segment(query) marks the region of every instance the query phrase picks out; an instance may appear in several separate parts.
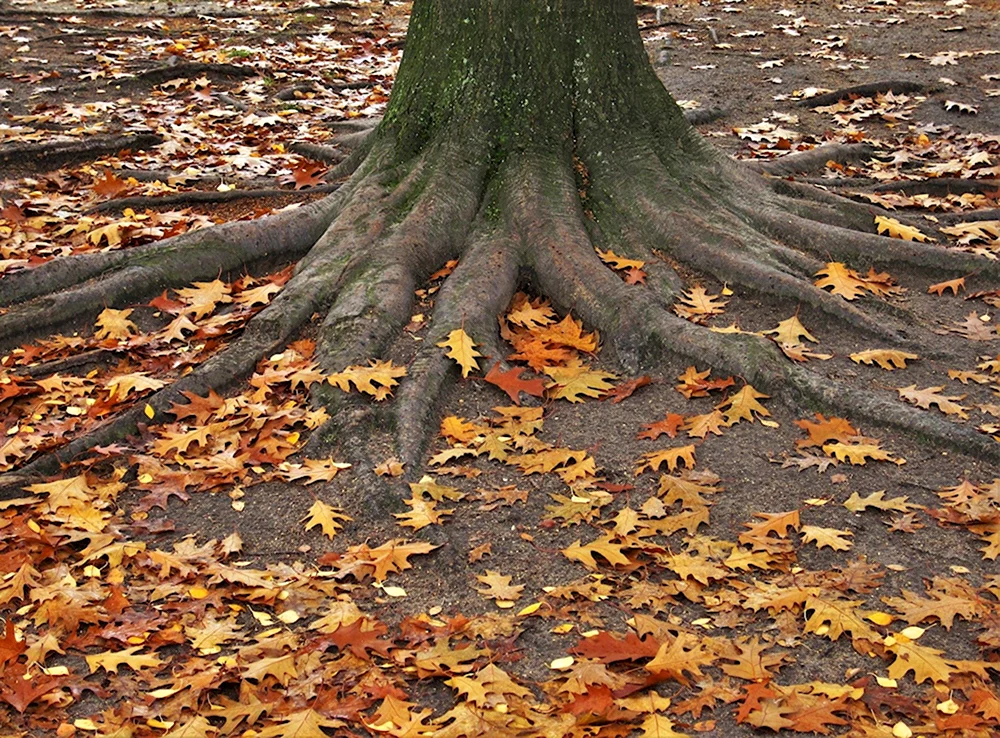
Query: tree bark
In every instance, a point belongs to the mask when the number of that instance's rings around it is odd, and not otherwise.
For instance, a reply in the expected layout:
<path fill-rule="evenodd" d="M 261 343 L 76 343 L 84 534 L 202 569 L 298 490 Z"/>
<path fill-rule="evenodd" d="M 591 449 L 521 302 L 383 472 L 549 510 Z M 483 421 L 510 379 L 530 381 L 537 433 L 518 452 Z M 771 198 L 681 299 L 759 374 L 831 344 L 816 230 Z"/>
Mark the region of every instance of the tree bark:
<path fill-rule="evenodd" d="M 582 146 L 601 153 L 617 139 L 643 138 L 674 159 L 708 152 L 654 72 L 639 34 L 635 7 L 631 0 L 497 0 L 415 0 L 408 33 L 407 47 L 383 126 L 394 132 L 401 158 L 417 152 L 438 136 L 470 136 L 486 141 L 495 160 L 516 152 L 574 152 Z"/>

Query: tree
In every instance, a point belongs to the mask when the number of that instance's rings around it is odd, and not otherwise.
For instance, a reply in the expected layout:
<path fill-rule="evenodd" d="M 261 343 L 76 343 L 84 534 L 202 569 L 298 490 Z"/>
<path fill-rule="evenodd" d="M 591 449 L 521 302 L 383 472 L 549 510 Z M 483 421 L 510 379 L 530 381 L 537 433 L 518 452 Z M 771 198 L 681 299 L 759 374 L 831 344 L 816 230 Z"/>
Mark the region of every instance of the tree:
<path fill-rule="evenodd" d="M 322 367 L 334 371 L 382 353 L 410 319 L 414 288 L 448 258 L 461 258 L 437 300 L 432 326 L 392 407 L 400 449 L 410 463 L 417 462 L 449 364 L 435 344 L 460 325 L 494 357 L 504 356 L 495 322 L 525 274 L 536 289 L 598 329 L 626 369 L 653 364 L 669 352 L 712 365 L 809 409 L 859 414 L 941 443 L 999 458 L 996 442 L 974 431 L 830 379 L 787 360 L 770 341 L 751 335 L 715 333 L 672 315 L 668 308 L 684 285 L 671 264 L 680 263 L 733 284 L 815 307 L 841 323 L 900 348 L 922 345 L 928 337 L 904 311 L 861 309 L 811 284 L 827 255 L 859 268 L 874 263 L 903 263 L 946 271 L 1000 274 L 997 264 L 935 246 L 879 236 L 872 232 L 872 208 L 806 186 L 754 173 L 708 146 L 689 124 L 648 63 L 631 0 L 415 0 L 404 58 L 385 118 L 339 167 L 347 179 L 335 194 L 297 210 L 256 221 L 229 223 L 134 249 L 72 256 L 8 277 L 0 285 L 1 304 L 13 306 L 0 319 L 0 336 L 8 338 L 151 297 L 164 289 L 239 271 L 258 262 L 301 259 L 283 291 L 226 350 L 149 400 L 157 412 L 166 414 L 184 391 L 204 394 L 248 375 L 260 358 L 281 349 L 316 312 L 324 316 L 317 332 Z M 133 430 L 143 411 L 139 408 L 31 466 L 36 471 Z M 594 246 L 648 262 L 647 285 L 628 286 L 601 263 Z M 341 405 L 323 438 L 363 424 L 366 414 Z M 316 402 L 345 402 L 320 390 Z"/>

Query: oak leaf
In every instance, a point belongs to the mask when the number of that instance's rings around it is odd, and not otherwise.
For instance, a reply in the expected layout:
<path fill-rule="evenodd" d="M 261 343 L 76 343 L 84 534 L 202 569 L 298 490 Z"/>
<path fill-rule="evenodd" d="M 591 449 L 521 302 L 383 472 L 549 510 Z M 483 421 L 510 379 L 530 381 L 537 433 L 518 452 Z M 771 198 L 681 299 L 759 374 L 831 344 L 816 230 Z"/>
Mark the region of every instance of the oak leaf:
<path fill-rule="evenodd" d="M 214 312 L 218 304 L 232 303 L 231 286 L 217 279 L 211 282 L 195 282 L 191 288 L 182 288 L 175 290 L 176 294 L 186 305 L 183 312 L 191 314 L 196 321 Z"/>
<path fill-rule="evenodd" d="M 732 643 L 733 652 L 723 654 L 724 663 L 720 664 L 721 670 L 729 676 L 750 681 L 759 681 L 768 680 L 774 677 L 775 673 L 771 671 L 772 667 L 780 667 L 786 660 L 786 655 L 782 653 L 764 653 L 772 646 L 768 644 L 761 644 L 756 636 L 751 639 L 742 638 Z"/>
<path fill-rule="evenodd" d="M 965 288 L 965 277 L 959 278 L 930 285 L 928 288 L 928 293 L 942 296 L 945 290 L 951 289 L 953 295 L 958 295 L 959 291 Z"/>
<path fill-rule="evenodd" d="M 868 459 L 878 461 L 892 461 L 898 464 L 901 460 L 894 459 L 892 453 L 881 448 L 877 441 L 852 443 L 845 443 L 841 441 L 825 444 L 821 447 L 827 455 L 835 457 L 842 463 L 848 461 L 853 465 L 864 465 Z"/>
<path fill-rule="evenodd" d="M 496 571 L 487 570 L 485 575 L 477 575 L 477 580 L 487 586 L 475 591 L 488 598 L 497 600 L 497 605 L 503 606 L 505 602 L 512 604 L 515 600 L 519 599 L 525 587 L 524 585 L 511 585 L 511 577 L 502 575 Z"/>
<path fill-rule="evenodd" d="M 678 732 L 674 728 L 674 724 L 667 716 L 660 713 L 651 713 L 646 716 L 638 728 L 642 731 L 638 738 L 690 738 L 690 734 Z"/>
<path fill-rule="evenodd" d="M 880 490 L 872 493 L 863 498 L 856 492 L 852 493 L 849 499 L 842 504 L 851 512 L 858 513 L 870 507 L 885 511 L 907 512 L 911 510 L 922 509 L 920 505 L 910 503 L 907 496 L 885 499 L 885 490 Z"/>
<path fill-rule="evenodd" d="M 385 362 L 373 360 L 368 367 L 356 365 L 347 367 L 341 372 L 327 376 L 325 380 L 345 392 L 349 392 L 352 382 L 358 391 L 371 395 L 377 400 L 384 400 L 391 394 L 392 388 L 398 385 L 398 379 L 406 375 L 406 368 L 394 366 L 390 360 Z"/>
<path fill-rule="evenodd" d="M 312 709 L 307 708 L 290 714 L 284 717 L 280 723 L 256 731 L 256 737 L 261 738 L 329 738 L 329 734 L 323 731 L 324 728 L 333 729 L 346 725 L 343 721 L 325 716 Z"/>
<path fill-rule="evenodd" d="M 519 367 L 515 367 L 505 371 L 501 371 L 499 361 L 490 368 L 485 377 L 486 381 L 498 387 L 506 393 L 515 404 L 520 404 L 520 393 L 524 393 L 530 396 L 540 397 L 544 395 L 545 388 L 542 378 L 525 379 L 520 378 L 525 370 Z"/>
<path fill-rule="evenodd" d="M 724 430 L 729 424 L 723 413 L 718 410 L 713 410 L 710 413 L 687 417 L 682 428 L 691 437 L 703 439 L 710 433 L 720 437 Z"/>
<path fill-rule="evenodd" d="M 900 679 L 913 670 L 915 680 L 918 684 L 928 680 L 937 683 L 948 683 L 957 669 L 942 657 L 943 651 L 918 644 L 898 632 L 884 639 L 883 644 L 888 652 L 896 657 L 888 669 L 888 674 L 891 679 Z"/>
<path fill-rule="evenodd" d="M 951 630 L 956 616 L 966 620 L 971 620 L 981 613 L 980 607 L 973 600 L 938 591 L 931 591 L 929 599 L 904 589 L 900 591 L 903 597 L 883 597 L 882 601 L 901 614 L 902 619 L 912 626 L 936 618 L 946 630 Z"/>
<path fill-rule="evenodd" d="M 875 223 L 879 234 L 888 234 L 889 237 L 901 239 L 909 241 L 926 242 L 932 242 L 935 240 L 914 227 L 908 226 L 892 218 L 883 216 L 875 216 Z"/>
<path fill-rule="evenodd" d="M 597 398 L 613 389 L 611 381 L 617 377 L 613 373 L 597 370 L 592 370 L 578 363 L 574 363 L 563 367 L 547 367 L 543 370 L 553 381 L 548 386 L 549 396 L 555 399 L 565 399 L 573 403 L 583 402 L 585 397 Z"/>
<path fill-rule="evenodd" d="M 612 565 L 626 565 L 631 562 L 622 552 L 622 545 L 614 541 L 611 536 L 606 535 L 584 546 L 580 545 L 580 539 L 561 551 L 567 558 L 580 562 L 589 569 L 596 571 L 599 565 L 593 556 L 599 555 Z"/>
<path fill-rule="evenodd" d="M 722 314 L 728 301 L 720 299 L 722 295 L 709 295 L 701 285 L 696 285 L 689 290 L 685 291 L 673 308 L 675 313 L 681 317 L 692 322 L 701 323 L 711 316 Z"/>
<path fill-rule="evenodd" d="M 956 415 L 962 419 L 969 419 L 966 411 L 970 408 L 959 405 L 957 401 L 964 399 L 967 395 L 953 396 L 942 395 L 944 388 L 940 386 L 918 390 L 915 384 L 904 388 L 897 389 L 900 398 L 923 409 L 930 409 L 931 405 L 936 405 L 941 412 L 951 415 Z"/>
<path fill-rule="evenodd" d="M 721 379 L 708 379 L 711 369 L 700 372 L 694 366 L 690 366 L 678 377 L 679 383 L 676 388 L 685 398 L 689 399 L 708 396 L 711 391 L 724 389 L 735 384 L 732 377 Z"/>
<path fill-rule="evenodd" d="M 350 463 L 335 462 L 331 459 L 304 459 L 301 464 L 290 464 L 288 468 L 283 470 L 283 477 L 289 481 L 305 480 L 306 485 L 312 484 L 319 481 L 332 481 L 340 471 L 351 467 Z"/>
<path fill-rule="evenodd" d="M 555 323 L 556 314 L 547 301 L 539 298 L 530 301 L 524 293 L 519 292 L 514 297 L 510 308 L 507 314 L 507 320 L 516 325 L 531 329 Z"/>
<path fill-rule="evenodd" d="M 685 416 L 674 413 L 668 413 L 664 419 L 651 424 L 643 425 L 641 431 L 638 435 L 638 439 L 644 439 L 655 440 L 661 435 L 665 434 L 671 439 L 676 437 L 681 427 L 686 421 Z"/>
<path fill-rule="evenodd" d="M 854 544 L 846 538 L 854 535 L 850 531 L 807 525 L 801 528 L 800 532 L 805 543 L 815 543 L 818 548 L 829 547 L 836 551 L 842 551 L 849 550 Z"/>
<path fill-rule="evenodd" d="M 474 341 L 463 329 L 459 328 L 451 331 L 446 338 L 436 344 L 439 347 L 448 349 L 445 355 L 457 362 L 461 368 L 464 379 L 474 370 L 479 371 L 479 363 L 475 360 L 483 355 L 476 350 Z"/>
<path fill-rule="evenodd" d="M 445 516 L 453 514 L 454 509 L 438 509 L 436 500 L 427 501 L 415 493 L 412 497 L 404 501 L 412 509 L 404 513 L 394 513 L 393 516 L 399 520 L 399 525 L 412 528 L 414 530 L 419 530 L 430 525 L 442 523 Z"/>
<path fill-rule="evenodd" d="M 316 500 L 310 508 L 304 521 L 306 531 L 319 526 L 323 534 L 330 539 L 334 538 L 337 532 L 342 529 L 342 521 L 352 520 L 340 510 L 320 500 Z"/>
<path fill-rule="evenodd" d="M 795 425 L 805 431 L 809 437 L 807 440 L 796 440 L 796 448 L 821 447 L 830 441 L 841 441 L 845 442 L 858 436 L 858 432 L 846 419 L 834 417 L 827 418 L 817 412 L 815 421 L 807 419 L 798 420 L 794 421 Z"/>
<path fill-rule="evenodd" d="M 755 390 L 750 384 L 744 386 L 741 390 L 717 406 L 725 417 L 726 423 L 730 426 L 742 420 L 753 422 L 755 418 L 768 417 L 771 413 L 757 401 L 761 399 L 766 399 L 770 397 Z"/>
<path fill-rule="evenodd" d="M 813 284 L 822 289 L 830 288 L 831 292 L 848 300 L 854 300 L 863 295 L 866 289 L 864 282 L 860 279 L 858 274 L 841 263 L 837 262 L 826 263 L 824 268 L 815 274 L 822 277 Z"/>
<path fill-rule="evenodd" d="M 744 524 L 750 529 L 740 534 L 739 539 L 740 543 L 752 543 L 759 539 L 767 538 L 771 533 L 775 533 L 779 538 L 787 538 L 789 527 L 798 531 L 800 524 L 799 510 L 786 511 L 788 512 L 770 513 L 754 513 L 754 517 L 759 518 L 760 522 L 753 522 Z"/>
<path fill-rule="evenodd" d="M 1000 331 L 988 321 L 981 320 L 979 314 L 975 311 L 971 311 L 962 322 L 955 323 L 947 329 L 952 332 L 957 333 L 972 341 L 991 341 L 1000 339 Z"/>
<path fill-rule="evenodd" d="M 681 631 L 675 638 L 661 645 L 656 656 L 643 668 L 660 678 L 670 678 L 686 686 L 690 684 L 690 677 L 700 678 L 704 676 L 701 667 L 710 665 L 717 660 L 717 656 L 699 636 Z"/>
<path fill-rule="evenodd" d="M 115 652 L 109 651 L 85 656 L 91 675 L 101 669 L 115 673 L 120 666 L 125 665 L 136 671 L 145 668 L 164 666 L 164 662 L 154 655 L 143 655 L 136 653 L 145 647 L 141 645 Z"/>
<path fill-rule="evenodd" d="M 133 313 L 133 309 L 118 310 L 111 308 L 106 308 L 97 316 L 96 323 L 95 338 L 102 340 L 108 339 L 117 340 L 124 340 L 138 333 L 138 327 L 127 318 Z"/>
<path fill-rule="evenodd" d="M 907 368 L 906 360 L 914 361 L 920 358 L 915 354 L 909 353 L 904 351 L 887 349 L 873 349 L 850 354 L 850 359 L 856 363 L 863 363 L 869 365 L 875 364 L 888 371 Z"/>
<path fill-rule="evenodd" d="M 793 345 L 800 344 L 802 338 L 814 343 L 818 343 L 818 341 L 802 324 L 796 315 L 780 322 L 776 328 L 763 332 L 763 335 L 767 335 L 774 336 L 774 340 L 780 344 L 788 344 Z"/>
<path fill-rule="evenodd" d="M 620 271 L 624 271 L 632 269 L 641 269 L 646 263 L 641 260 L 629 259 L 615 254 L 613 250 L 602 251 L 598 248 L 595 248 L 601 260 L 616 270 Z"/>
<path fill-rule="evenodd" d="M 695 448 L 694 444 L 676 448 L 667 449 L 646 453 L 639 459 L 635 474 L 637 475 L 647 470 L 657 471 L 665 463 L 669 471 L 674 472 L 680 464 L 690 469 L 695 466 Z"/>

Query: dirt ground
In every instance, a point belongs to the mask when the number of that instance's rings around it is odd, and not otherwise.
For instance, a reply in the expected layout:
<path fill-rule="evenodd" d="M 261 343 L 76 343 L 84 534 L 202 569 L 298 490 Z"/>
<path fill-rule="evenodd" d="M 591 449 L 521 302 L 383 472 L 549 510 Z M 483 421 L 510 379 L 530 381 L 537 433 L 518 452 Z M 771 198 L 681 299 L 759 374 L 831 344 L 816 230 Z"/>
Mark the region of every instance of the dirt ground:
<path fill-rule="evenodd" d="M 217 180 L 176 190 L 216 192 L 216 182 L 261 188 L 294 171 L 296 159 L 279 147 L 291 141 L 331 142 L 330 122 L 377 116 L 383 109 L 402 50 L 408 7 L 395 1 L 314 10 L 302 3 L 41 3 L 12 0 L 0 13 L 0 195 L 5 203 L 49 199 L 38 211 L 75 219 L 93 202 L 79 191 L 94 173 L 111 170 L 195 170 Z M 330 483 L 307 486 L 274 482 L 248 487 L 238 507 L 225 488 L 151 511 L 145 525 L 162 521 L 163 534 L 136 534 L 164 549 L 190 535 L 200 543 L 238 532 L 244 543 L 240 558 L 256 568 L 280 561 L 308 567 L 350 545 L 405 537 L 442 546 L 390 580 L 408 596 L 391 598 L 372 586 L 351 591 L 360 609 L 392 627 L 417 614 L 485 616 L 504 612 L 477 592 L 477 576 L 495 568 L 526 588 L 515 609 L 546 596 L 543 590 L 602 576 L 615 590 L 605 601 L 580 604 L 571 628 L 553 633 L 568 616 L 519 619 L 518 656 L 504 667 L 527 684 L 555 678 L 551 666 L 591 627 L 624 633 L 636 611 L 732 638 L 756 636 L 787 651 L 781 683 L 848 683 L 862 676 L 885 674 L 885 661 L 859 656 L 849 642 L 791 631 L 765 610 L 735 618 L 680 598 L 659 607 L 630 607 L 621 592 L 652 573 L 591 572 L 560 553 L 576 540 L 592 541 L 623 508 L 638 509 L 655 494 L 657 474 L 634 474 L 639 456 L 677 443 L 637 439 L 641 428 L 671 413 L 707 413 L 718 399 L 684 399 L 673 387 L 688 363 L 656 366 L 651 383 L 624 401 L 546 402 L 542 439 L 561 447 L 587 450 L 613 492 L 611 501 L 587 521 L 554 519 L 548 506 L 567 489 L 554 474 L 525 475 L 499 462 L 474 459 L 475 478 L 439 478 L 467 493 L 446 522 L 412 533 L 370 503 L 371 476 L 345 471 Z M 724 115 L 698 129 L 738 159 L 766 158 L 842 137 L 853 126 L 888 159 L 922 133 L 940 145 L 921 165 L 974 145 L 988 154 L 987 167 L 1000 162 L 1000 5 L 983 0 L 964 2 L 746 0 L 742 2 L 665 3 L 640 13 L 650 54 L 667 88 L 687 109 L 720 109 Z M 782 467 L 804 435 L 794 422 L 810 416 L 778 396 L 766 400 L 769 425 L 743 423 L 697 443 L 697 471 L 719 477 L 709 524 L 698 531 L 701 540 L 735 541 L 757 514 L 799 510 L 803 524 L 851 531 L 853 546 L 845 552 L 799 544 L 792 573 L 836 570 L 877 572 L 879 585 L 851 592 L 865 610 L 881 611 L 904 590 L 921 593 L 935 577 L 958 579 L 979 591 L 997 582 L 996 556 L 984 559 L 982 538 L 962 525 L 941 525 L 925 511 L 943 505 L 936 491 L 967 481 L 986 486 L 1000 477 L 997 466 L 957 451 L 933 448 L 870 421 L 856 421 L 863 435 L 878 438 L 899 462 L 838 463 L 821 472 Z M 894 372 L 851 362 L 849 354 L 876 347 L 869 337 L 846 331 L 814 310 L 733 287 L 726 310 L 709 324 L 760 332 L 795 314 L 819 342 L 811 348 L 833 358 L 809 361 L 812 368 L 883 394 L 905 386 L 943 386 L 965 406 L 997 406 L 997 384 L 959 384 L 948 370 L 969 371 L 998 355 L 1000 341 L 972 341 L 947 329 L 973 313 L 986 326 L 1000 320 L 1000 310 L 968 295 L 1000 287 L 972 273 L 961 296 L 928 294 L 928 285 L 955 277 L 900 268 L 891 274 L 907 292 L 888 301 L 909 309 L 940 335 L 937 352 Z M 47 173 L 4 148 L 50 137 L 130 134 L 153 129 L 166 144 L 90 161 L 57 160 Z M 886 114 L 843 125 L 832 113 L 797 104 L 807 88 L 837 89 L 886 80 L 909 80 L 925 88 Z M 956 659 L 1000 660 L 1000 643 L 976 643 L 989 624 L 965 618 L 950 629 L 933 626 L 921 641 Z M 440 415 L 482 420 L 508 400 L 494 385 L 457 376 L 441 404 Z M 889 512 L 850 513 L 841 503 L 880 490 L 922 506 L 914 532 L 891 532 Z M 216 220 L 247 217 L 314 196 L 285 187 L 286 196 L 186 205 L 188 212 Z M 752 726 L 735 722 L 735 705 L 699 716 L 674 716 L 676 731 L 726 737 L 758 734 Z M 354 519 L 332 540 L 301 524 L 316 498 L 337 506 Z M 144 70 L 200 61 L 191 44 L 211 63 L 175 88 L 133 75 Z M 454 694 L 438 681 L 414 683 L 408 699 L 440 715 L 454 706 Z M 527 501 L 483 511 L 474 493 L 512 485 L 528 492 Z M 115 699 L 85 692 L 64 714 L 66 721 L 99 713 Z M 276 100 L 274 95 L 317 77 L 325 84 L 360 84 Z M 386 358 L 404 366 L 415 352 L 414 334 L 406 333 Z M 7 711 L 12 722 L 0 735 L 53 735 L 29 728 L 25 716 Z M 369 457 L 379 462 L 391 455 L 388 436 L 375 439 Z M 660 690 L 678 702 L 693 695 L 691 688 L 668 682 Z M 680 532 L 661 541 L 668 551 L 684 551 L 692 539 Z M 127 515 L 143 493 L 127 489 L 117 501 Z M 703 277 L 689 275 L 714 295 L 730 288 Z M 869 179 L 876 170 L 860 162 L 845 174 Z M 492 550 L 482 561 L 470 562 L 469 552 L 487 542 Z M 941 218 L 961 204 L 913 212 Z M 968 423 L 996 423 L 998 419 L 976 409 Z M 962 735 L 996 735 L 997 726 L 985 724 Z M 980 207 L 997 208 L 998 193 L 987 190 Z M 597 355 L 597 366 L 619 373 L 612 358 Z M 904 164 L 893 172 L 914 178 L 926 176 Z M 256 76 L 233 74 L 228 64 L 252 68 Z M 389 480 L 394 491 L 409 495 L 403 480 Z M 818 176 L 833 180 L 846 175 L 830 169 Z M 749 587 L 757 580 L 750 571 L 739 578 Z M 426 457 L 449 447 L 441 438 Z M 188 51 L 164 50 L 186 39 Z"/>

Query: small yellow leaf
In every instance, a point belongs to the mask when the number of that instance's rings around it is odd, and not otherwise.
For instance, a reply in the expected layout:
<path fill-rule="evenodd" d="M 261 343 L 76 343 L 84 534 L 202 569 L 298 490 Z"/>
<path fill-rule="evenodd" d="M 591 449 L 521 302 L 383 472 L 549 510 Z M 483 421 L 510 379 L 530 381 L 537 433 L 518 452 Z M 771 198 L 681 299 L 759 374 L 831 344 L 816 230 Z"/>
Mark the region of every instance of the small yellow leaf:
<path fill-rule="evenodd" d="M 937 710 L 942 713 L 948 715 L 953 715 L 960 709 L 958 704 L 952 699 L 939 703 L 936 707 Z"/>
<path fill-rule="evenodd" d="M 479 366 L 476 360 L 477 356 L 482 358 L 482 354 L 475 349 L 475 344 L 471 337 L 462 329 L 457 329 L 450 332 L 447 338 L 436 344 L 439 347 L 448 349 L 447 356 L 457 362 L 461 368 L 463 378 L 467 377 L 472 370 L 479 370 Z"/>
<path fill-rule="evenodd" d="M 896 680 L 891 678 L 878 676 L 876 679 L 878 685 L 884 688 L 897 688 L 898 684 Z"/>
<path fill-rule="evenodd" d="M 541 606 L 541 602 L 535 602 L 525 607 L 516 614 L 520 617 L 531 615 L 539 610 Z"/>
<path fill-rule="evenodd" d="M 575 659 L 571 655 L 553 660 L 549 665 L 550 668 L 554 670 L 564 670 L 570 668 L 575 663 Z"/>
<path fill-rule="evenodd" d="M 911 640 L 917 640 L 925 633 L 925 629 L 915 626 L 910 626 L 901 631 L 902 635 Z"/>
<path fill-rule="evenodd" d="M 879 234 L 887 234 L 891 237 L 909 241 L 926 242 L 935 241 L 923 233 L 918 229 L 914 227 L 908 226 L 892 218 L 880 216 L 875 216 L 875 223 Z"/>
<path fill-rule="evenodd" d="M 892 727 L 892 735 L 896 738 L 910 738 L 913 736 L 913 732 L 903 721 L 899 721 Z"/>
<path fill-rule="evenodd" d="M 144 413 L 148 418 L 153 419 L 155 414 L 153 407 L 147 403 L 144 408 Z"/>

